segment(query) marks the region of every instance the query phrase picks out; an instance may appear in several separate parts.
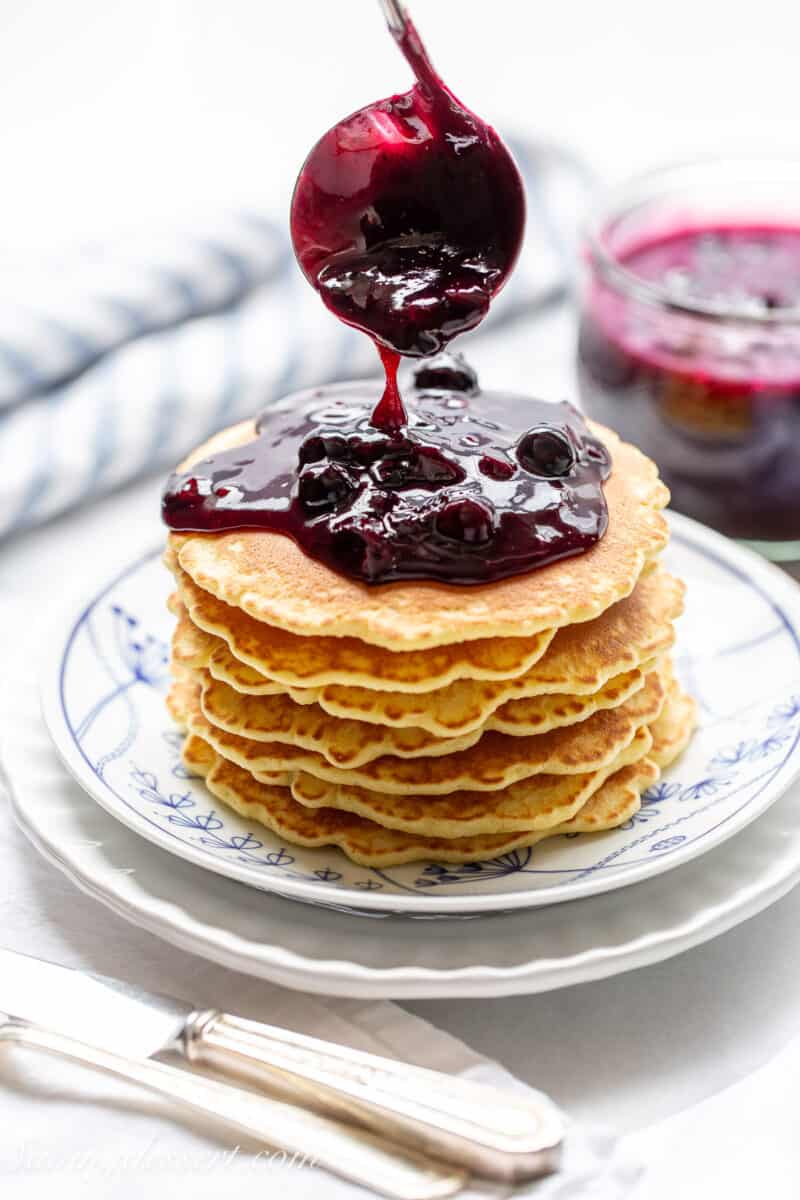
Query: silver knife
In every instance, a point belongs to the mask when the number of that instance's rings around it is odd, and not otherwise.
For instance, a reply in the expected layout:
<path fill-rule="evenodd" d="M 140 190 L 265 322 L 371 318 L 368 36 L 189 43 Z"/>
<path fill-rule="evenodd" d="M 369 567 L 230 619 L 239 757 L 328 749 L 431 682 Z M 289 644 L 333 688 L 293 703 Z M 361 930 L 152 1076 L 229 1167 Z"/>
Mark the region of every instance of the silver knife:
<path fill-rule="evenodd" d="M 16 1045 L 31 1050 L 42 1050 L 112 1074 L 174 1100 L 200 1114 L 225 1123 L 247 1137 L 292 1155 L 291 1166 L 320 1166 L 394 1200 L 444 1200 L 457 1194 L 469 1179 L 465 1171 L 432 1160 L 394 1144 L 365 1129 L 349 1126 L 286 1103 L 247 1091 L 150 1059 L 130 1059 L 13 1017 L 4 1020 L 0 1014 L 0 1045 Z"/>
<path fill-rule="evenodd" d="M 544 1096 L 519 1095 L 424 1068 L 420 1068 L 214 1010 L 199 1011 L 189 1003 L 149 992 L 133 984 L 60 966 L 0 948 L 0 1010 L 88 1045 L 136 1060 L 164 1052 L 176 1052 L 192 1063 L 243 1079 L 282 1101 L 294 1102 L 327 1117 L 353 1122 L 423 1154 L 452 1163 L 484 1177 L 513 1183 L 536 1178 L 557 1169 L 564 1132 L 562 1115 Z"/>

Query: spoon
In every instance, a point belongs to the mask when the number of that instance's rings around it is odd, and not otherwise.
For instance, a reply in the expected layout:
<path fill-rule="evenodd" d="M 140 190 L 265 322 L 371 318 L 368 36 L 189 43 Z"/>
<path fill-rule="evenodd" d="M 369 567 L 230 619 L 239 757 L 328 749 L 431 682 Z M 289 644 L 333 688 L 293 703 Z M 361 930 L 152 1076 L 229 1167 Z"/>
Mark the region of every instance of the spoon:
<path fill-rule="evenodd" d="M 493 129 L 466 108 L 440 79 L 413 24 L 399 0 L 380 0 L 392 35 L 415 73 L 416 81 L 409 91 L 369 104 L 333 126 L 315 145 L 300 171 L 291 204 L 291 234 L 298 263 L 327 306 L 344 322 L 365 332 L 376 342 L 387 372 L 387 391 L 372 420 L 380 429 L 397 430 L 406 421 L 395 383 L 399 355 L 421 357 L 440 352 L 454 336 L 474 327 L 485 317 L 492 299 L 506 281 L 519 252 L 524 226 L 523 184 L 513 159 Z"/>

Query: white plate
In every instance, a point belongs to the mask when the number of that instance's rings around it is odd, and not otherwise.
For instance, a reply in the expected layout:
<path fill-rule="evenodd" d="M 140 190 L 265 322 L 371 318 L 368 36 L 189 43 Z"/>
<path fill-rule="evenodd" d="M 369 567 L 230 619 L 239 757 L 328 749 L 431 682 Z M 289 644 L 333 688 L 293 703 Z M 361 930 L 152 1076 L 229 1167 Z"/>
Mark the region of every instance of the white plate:
<path fill-rule="evenodd" d="M 68 775 L 50 743 L 31 683 L 4 689 L 3 758 L 10 779 L 14 812 L 24 831 L 44 855 L 83 889 L 135 925 L 182 948 L 239 971 L 312 992 L 358 997 L 480 997 L 532 993 L 608 976 L 667 958 L 729 929 L 784 895 L 800 878 L 800 787 L 796 787 L 749 828 L 702 858 L 634 887 L 569 904 L 474 919 L 441 919 L 431 923 L 391 917 L 376 921 L 262 894 L 179 859 L 138 836 L 101 809 Z"/>
<path fill-rule="evenodd" d="M 536 846 L 467 865 L 416 864 L 380 870 L 354 866 L 338 849 L 300 849 L 221 806 L 180 764 L 180 739 L 164 710 L 168 642 L 172 621 L 165 608 L 170 581 L 156 551 L 133 564 L 72 614 L 56 634 L 42 682 L 43 710 L 56 747 L 75 778 L 107 811 L 149 840 L 178 857 L 257 888 L 316 904 L 367 911 L 427 916 L 513 910 L 578 899 L 638 882 L 702 855 L 744 827 L 773 803 L 800 771 L 800 587 L 750 552 L 684 518 L 674 517 L 668 564 L 688 585 L 687 612 L 681 623 L 677 667 L 701 707 L 701 725 L 686 755 L 643 798 L 642 810 L 621 828 L 602 835 L 561 835 Z"/>

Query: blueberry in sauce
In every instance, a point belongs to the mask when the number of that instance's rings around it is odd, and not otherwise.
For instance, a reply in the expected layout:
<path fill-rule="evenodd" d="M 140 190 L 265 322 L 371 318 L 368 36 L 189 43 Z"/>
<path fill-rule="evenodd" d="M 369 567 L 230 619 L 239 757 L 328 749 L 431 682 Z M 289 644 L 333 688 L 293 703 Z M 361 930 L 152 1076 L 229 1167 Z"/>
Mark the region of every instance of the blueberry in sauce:
<path fill-rule="evenodd" d="M 470 394 L 478 391 L 478 379 L 477 374 L 461 353 L 442 352 L 425 360 L 416 367 L 413 373 L 414 387 L 422 391 L 446 390 Z"/>
<path fill-rule="evenodd" d="M 299 472 L 297 492 L 299 501 L 304 510 L 311 514 L 323 511 L 329 511 L 352 499 L 356 494 L 359 482 L 357 475 L 337 461 L 304 466 Z"/>
<path fill-rule="evenodd" d="M 471 545 L 478 545 L 489 543 L 494 536 L 496 524 L 496 513 L 493 505 L 485 499 L 463 496 L 449 502 L 440 508 L 435 518 L 435 531 L 445 538 L 457 543 Z"/>
<path fill-rule="evenodd" d="M 555 428 L 543 426 L 531 430 L 523 436 L 517 448 L 517 456 L 521 465 L 529 472 L 548 478 L 562 478 L 568 475 L 575 463 L 575 452 L 567 435 Z"/>

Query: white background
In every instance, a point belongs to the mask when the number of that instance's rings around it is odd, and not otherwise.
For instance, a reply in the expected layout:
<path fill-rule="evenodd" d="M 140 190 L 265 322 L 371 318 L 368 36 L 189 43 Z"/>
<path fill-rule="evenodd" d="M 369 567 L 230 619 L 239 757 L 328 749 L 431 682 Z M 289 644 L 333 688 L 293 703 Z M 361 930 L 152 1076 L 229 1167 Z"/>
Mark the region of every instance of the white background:
<path fill-rule="evenodd" d="M 370 100 L 408 86 L 409 72 L 381 27 L 377 0 L 0 0 L 0 137 L 2 185 L 0 244 L 40 246 L 76 232 L 96 234 L 171 208 L 205 208 L 244 200 L 281 213 L 302 158 L 325 125 Z M 798 151 L 797 58 L 800 39 L 800 7 L 791 0 L 763 0 L 757 5 L 718 0 L 608 0 L 604 5 L 575 0 L 412 0 L 411 9 L 444 76 L 464 100 L 503 131 L 542 135 L 567 142 L 611 179 L 663 160 L 723 149 Z"/>
<path fill-rule="evenodd" d="M 0 0 L 0 252 L 46 249 L 74 238 L 101 237 L 164 214 L 250 203 L 280 215 L 303 156 L 325 125 L 361 104 L 407 85 L 407 70 L 382 30 L 374 0 Z M 579 0 L 414 0 L 413 11 L 441 70 L 460 96 L 501 130 L 566 141 L 609 180 L 669 159 L 720 150 L 799 151 L 798 71 L 800 4 L 765 0 L 757 6 L 710 0 L 611 0 L 601 5 Z M 800 898 L 796 895 L 717 942 L 656 968 L 553 995 L 494 1002 L 427 1002 L 412 1006 L 553 1094 L 572 1111 L 628 1130 L 672 1113 L 745 1075 L 780 1049 L 800 1025 L 800 959 L 795 950 Z M 125 554 L 109 523 L 116 512 L 137 541 L 157 532 L 155 484 L 146 484 L 131 498 L 32 535 L 3 554 L 0 589 L 26 624 L 43 616 L 48 588 L 73 562 L 71 536 L 110 556 Z M 33 894 L 47 895 L 50 872 L 14 834 Z M 75 896 L 71 913 L 92 922 L 97 906 Z M 120 921 L 103 917 L 121 934 Z"/>

